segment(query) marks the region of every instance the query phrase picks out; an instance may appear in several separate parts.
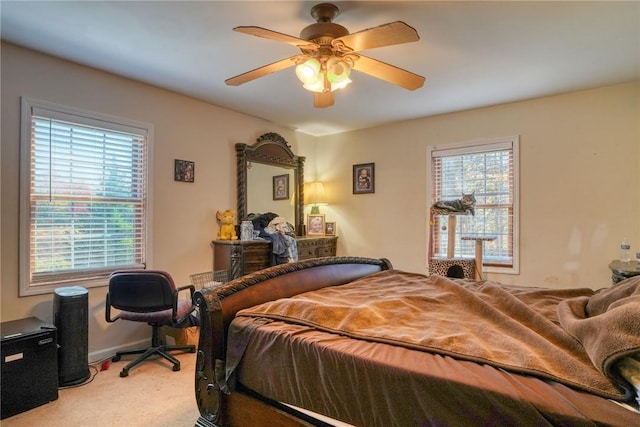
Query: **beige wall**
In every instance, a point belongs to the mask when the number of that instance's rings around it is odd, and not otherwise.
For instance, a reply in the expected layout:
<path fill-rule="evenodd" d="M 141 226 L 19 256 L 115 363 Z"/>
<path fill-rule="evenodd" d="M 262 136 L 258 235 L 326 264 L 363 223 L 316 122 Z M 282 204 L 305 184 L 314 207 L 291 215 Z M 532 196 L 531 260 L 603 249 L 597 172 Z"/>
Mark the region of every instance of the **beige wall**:
<path fill-rule="evenodd" d="M 277 132 L 290 142 L 295 153 L 306 157 L 305 181 L 324 180 L 332 204 L 321 209 L 329 221 L 337 221 L 339 255 L 388 257 L 396 267 L 418 272 L 426 272 L 427 213 L 426 186 L 427 145 L 520 134 L 521 148 L 521 275 L 490 276 L 503 282 L 558 287 L 592 286 L 599 287 L 609 284 L 608 262 L 617 256 L 619 241 L 627 235 L 635 253 L 640 247 L 640 83 L 627 84 L 405 122 L 378 128 L 320 138 L 306 136 L 270 123 L 186 97 L 3 43 L 1 53 L 2 104 L 0 293 L 2 322 L 33 315 L 51 321 L 52 295 L 18 298 L 18 208 L 19 96 L 23 96 L 146 122 L 155 125 L 154 158 L 154 267 L 169 270 L 179 283 L 187 283 L 189 274 L 211 269 L 211 251 L 209 243 L 218 230 L 214 211 L 235 207 L 235 142 L 251 143 L 264 132 Z M 148 338 L 147 328 L 120 322 L 108 326 L 103 320 L 105 287 L 90 289 L 89 353 L 109 355 L 110 349 Z M 351 187 L 352 164 L 376 163 L 376 194 L 353 195 Z M 196 160 L 196 175 L 194 184 L 173 182 L 173 159 Z M 422 96 L 429 96 L 428 85 Z"/>
<path fill-rule="evenodd" d="M 210 270 L 212 261 L 210 242 L 219 230 L 214 213 L 219 209 L 236 208 L 235 171 L 235 142 L 252 143 L 264 132 L 278 132 L 291 143 L 293 151 L 301 155 L 308 155 L 305 146 L 315 150 L 310 138 L 259 119 L 227 110 L 180 95 L 3 43 L 1 51 L 2 119 L 1 220 L 1 320 L 5 321 L 34 315 L 48 321 L 52 320 L 52 295 L 18 297 L 18 185 L 20 97 L 24 96 L 74 107 L 154 124 L 153 183 L 153 267 L 168 270 L 179 284 L 188 284 L 190 274 Z M 89 353 L 148 338 L 148 326 L 133 327 L 125 321 L 107 325 L 104 319 L 105 286 L 89 290 L 90 319 L 89 330 Z M 194 184 L 173 181 L 173 164 L 175 158 L 196 161 Z"/>
<path fill-rule="evenodd" d="M 321 178 L 329 183 L 333 200 L 326 209 L 328 217 L 337 220 L 342 251 L 351 254 L 388 257 L 397 268 L 425 273 L 428 212 L 426 180 L 427 147 L 431 145 L 515 135 L 520 135 L 520 242 L 521 258 L 519 275 L 488 275 L 490 279 L 511 283 L 557 287 L 603 287 L 610 283 L 609 261 L 617 257 L 621 238 L 629 237 L 633 252 L 640 250 L 640 83 L 625 84 L 415 120 L 377 128 L 322 138 L 316 166 L 321 172 Z M 375 194 L 353 195 L 350 185 L 353 164 L 375 162 Z M 428 84 L 423 96 L 429 96 Z"/>

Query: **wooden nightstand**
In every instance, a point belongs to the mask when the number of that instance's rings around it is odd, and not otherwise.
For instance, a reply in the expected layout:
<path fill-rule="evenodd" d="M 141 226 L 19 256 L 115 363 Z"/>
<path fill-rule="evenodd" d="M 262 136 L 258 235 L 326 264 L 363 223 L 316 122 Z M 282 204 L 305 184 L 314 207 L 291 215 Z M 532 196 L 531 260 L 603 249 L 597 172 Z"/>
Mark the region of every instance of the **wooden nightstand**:
<path fill-rule="evenodd" d="M 633 276 L 640 275 L 640 262 L 636 261 L 622 262 L 618 260 L 613 260 L 609 265 L 609 267 L 612 272 L 612 280 L 614 284 Z"/>

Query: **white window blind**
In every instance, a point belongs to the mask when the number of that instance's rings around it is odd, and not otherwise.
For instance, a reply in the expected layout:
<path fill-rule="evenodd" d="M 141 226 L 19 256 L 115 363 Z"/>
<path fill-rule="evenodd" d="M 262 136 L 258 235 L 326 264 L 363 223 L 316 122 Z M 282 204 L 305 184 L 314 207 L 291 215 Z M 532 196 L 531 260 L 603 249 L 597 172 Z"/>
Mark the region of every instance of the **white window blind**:
<path fill-rule="evenodd" d="M 28 232 L 24 239 L 28 241 L 28 268 L 21 269 L 28 277 L 28 288 L 56 286 L 82 282 L 106 276 L 116 269 L 143 267 L 146 263 L 147 233 L 147 205 L 148 129 L 48 108 L 31 105 L 29 109 L 28 192 L 28 216 Z"/>
<path fill-rule="evenodd" d="M 431 205 L 437 201 L 460 199 L 463 194 L 473 193 L 476 199 L 475 215 L 456 215 L 455 246 L 454 257 L 475 257 L 475 240 L 461 240 L 462 237 L 490 237 L 496 239 L 484 242 L 483 265 L 488 266 L 517 269 L 517 195 L 517 138 L 509 138 L 490 142 L 472 143 L 452 147 L 436 148 L 431 151 Z M 448 250 L 448 215 L 434 215 L 431 230 L 431 257 L 446 257 Z"/>

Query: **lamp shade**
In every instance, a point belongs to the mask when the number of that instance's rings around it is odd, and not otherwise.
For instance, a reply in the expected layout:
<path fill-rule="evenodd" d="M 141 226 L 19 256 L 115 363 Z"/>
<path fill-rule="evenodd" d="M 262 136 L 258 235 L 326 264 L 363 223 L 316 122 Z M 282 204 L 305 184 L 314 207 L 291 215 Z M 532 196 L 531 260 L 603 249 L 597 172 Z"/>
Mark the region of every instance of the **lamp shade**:
<path fill-rule="evenodd" d="M 332 84 L 336 84 L 348 79 L 351 69 L 350 65 L 345 61 L 337 57 L 333 57 L 328 59 L 326 64 L 327 70 L 327 78 Z"/>
<path fill-rule="evenodd" d="M 320 72 L 319 72 L 315 81 L 303 84 L 303 88 L 310 91 L 315 92 L 321 93 L 324 92 L 325 87 L 324 78 L 324 73 Z"/>
<path fill-rule="evenodd" d="M 352 82 L 350 78 L 347 77 L 347 78 L 337 83 L 332 83 L 331 86 L 331 91 L 333 91 L 344 88 L 345 87 Z"/>
<path fill-rule="evenodd" d="M 302 63 L 296 66 L 296 75 L 301 82 L 305 84 L 312 84 L 319 80 L 319 74 L 321 67 L 320 61 L 315 58 L 310 58 Z"/>
<path fill-rule="evenodd" d="M 324 205 L 328 204 L 323 184 L 322 182 L 316 181 L 305 185 L 305 205 Z"/>

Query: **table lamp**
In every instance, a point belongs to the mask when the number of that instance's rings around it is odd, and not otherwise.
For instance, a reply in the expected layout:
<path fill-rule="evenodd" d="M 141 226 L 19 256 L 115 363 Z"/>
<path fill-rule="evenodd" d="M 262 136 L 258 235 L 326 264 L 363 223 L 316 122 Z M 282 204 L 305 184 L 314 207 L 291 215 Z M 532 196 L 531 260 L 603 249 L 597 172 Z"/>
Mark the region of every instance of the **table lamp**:
<path fill-rule="evenodd" d="M 317 181 L 305 184 L 305 189 L 304 193 L 305 197 L 305 205 L 310 205 L 312 206 L 310 214 L 320 214 L 319 206 L 328 205 L 327 200 L 323 184 L 324 183 Z"/>

